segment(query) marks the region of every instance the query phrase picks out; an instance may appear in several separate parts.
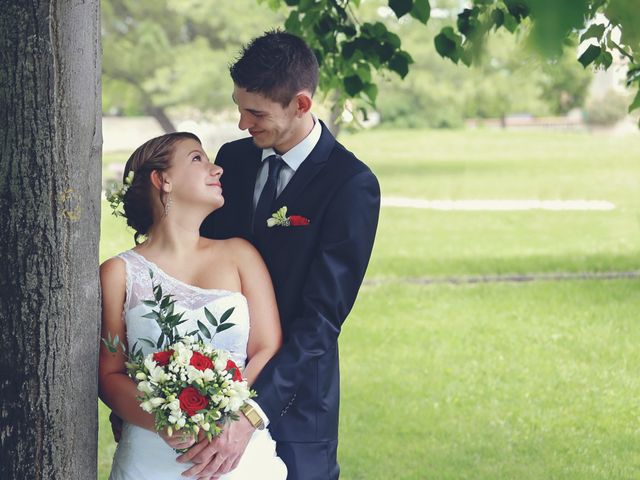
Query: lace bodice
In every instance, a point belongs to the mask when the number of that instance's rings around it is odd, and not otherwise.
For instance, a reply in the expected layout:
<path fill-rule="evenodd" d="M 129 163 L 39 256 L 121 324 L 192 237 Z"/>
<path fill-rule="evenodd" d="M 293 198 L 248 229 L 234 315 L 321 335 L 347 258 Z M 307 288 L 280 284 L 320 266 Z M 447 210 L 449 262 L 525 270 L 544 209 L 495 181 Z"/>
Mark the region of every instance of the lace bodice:
<path fill-rule="evenodd" d="M 250 326 L 247 299 L 239 292 L 216 289 L 204 289 L 187 284 L 167 274 L 155 264 L 132 250 L 117 255 L 126 263 L 126 296 L 123 313 L 127 332 L 127 340 L 130 347 L 137 342 L 143 349 L 145 355 L 155 350 L 139 340 L 145 338 L 156 340 L 161 332 L 155 320 L 143 317 L 153 308 L 146 305 L 142 301 L 153 299 L 153 284 L 149 273 L 150 269 L 154 273 L 153 282 L 161 285 L 164 294 L 172 294 L 176 302 L 175 313 L 185 312 L 184 316 L 188 321 L 179 326 L 179 332 L 184 335 L 189 332 L 198 331 L 198 320 L 207 326 L 212 334 L 216 329 L 205 319 L 204 306 L 219 320 L 224 312 L 234 306 L 234 311 L 227 321 L 233 323 L 234 326 L 215 335 L 211 342 L 217 348 L 230 351 L 233 360 L 243 369 L 246 361 L 246 349 Z"/>

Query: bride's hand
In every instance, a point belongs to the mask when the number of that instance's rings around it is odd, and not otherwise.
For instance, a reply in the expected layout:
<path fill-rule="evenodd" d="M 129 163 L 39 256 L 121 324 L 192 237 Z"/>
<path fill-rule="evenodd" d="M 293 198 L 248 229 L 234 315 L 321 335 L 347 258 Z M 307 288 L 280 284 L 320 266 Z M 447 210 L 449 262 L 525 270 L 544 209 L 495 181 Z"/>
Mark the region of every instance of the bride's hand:
<path fill-rule="evenodd" d="M 185 431 L 174 431 L 170 437 L 166 430 L 159 431 L 158 433 L 163 440 L 172 448 L 177 450 L 186 449 L 190 447 L 194 444 L 196 440 L 193 433 Z"/>

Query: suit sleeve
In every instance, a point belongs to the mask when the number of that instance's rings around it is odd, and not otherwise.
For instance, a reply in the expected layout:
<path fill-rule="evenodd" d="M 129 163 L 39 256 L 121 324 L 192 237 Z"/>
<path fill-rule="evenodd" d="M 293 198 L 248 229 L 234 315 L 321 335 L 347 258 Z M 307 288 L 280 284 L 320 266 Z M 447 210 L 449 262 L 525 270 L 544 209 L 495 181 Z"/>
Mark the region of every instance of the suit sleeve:
<path fill-rule="evenodd" d="M 259 394 L 256 401 L 273 423 L 277 422 L 281 413 L 313 365 L 314 360 L 336 347 L 342 324 L 353 306 L 370 258 L 379 216 L 380 202 L 380 190 L 376 177 L 368 170 L 354 175 L 341 186 L 330 203 L 322 224 L 319 243 L 303 288 L 302 309 L 289 325 L 285 342 L 279 351 L 264 368 L 253 386 Z"/>

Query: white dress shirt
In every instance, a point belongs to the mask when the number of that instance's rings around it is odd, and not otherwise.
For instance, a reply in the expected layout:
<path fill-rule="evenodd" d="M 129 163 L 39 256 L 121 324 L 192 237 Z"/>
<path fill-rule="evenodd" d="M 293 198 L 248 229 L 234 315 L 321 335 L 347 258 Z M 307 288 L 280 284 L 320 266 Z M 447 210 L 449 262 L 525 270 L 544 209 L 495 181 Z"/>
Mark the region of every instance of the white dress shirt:
<path fill-rule="evenodd" d="M 280 171 L 276 187 L 276 196 L 280 195 L 300 166 L 315 147 L 319 141 L 322 129 L 320 122 L 313 115 L 314 126 L 309 134 L 299 143 L 287 152 L 281 156 L 284 161 L 284 165 Z M 262 150 L 262 163 L 257 176 L 254 190 L 253 209 L 255 210 L 261 193 L 267 179 L 269 170 L 268 163 L 264 161 L 270 156 L 276 154 L 274 148 L 268 148 Z"/>

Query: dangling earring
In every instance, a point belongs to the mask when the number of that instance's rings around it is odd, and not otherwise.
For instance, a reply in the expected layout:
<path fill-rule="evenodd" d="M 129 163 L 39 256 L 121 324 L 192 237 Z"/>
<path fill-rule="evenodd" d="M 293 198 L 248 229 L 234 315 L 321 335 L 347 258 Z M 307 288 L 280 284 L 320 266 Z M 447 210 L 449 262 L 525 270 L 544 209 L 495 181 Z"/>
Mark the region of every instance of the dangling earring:
<path fill-rule="evenodd" d="M 169 192 L 167 200 L 164 207 L 164 215 L 165 217 L 168 216 L 169 211 L 172 204 L 172 199 L 170 194 Z"/>

